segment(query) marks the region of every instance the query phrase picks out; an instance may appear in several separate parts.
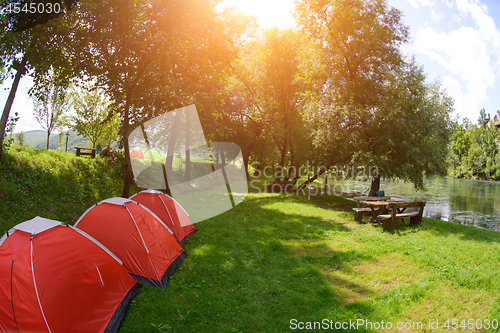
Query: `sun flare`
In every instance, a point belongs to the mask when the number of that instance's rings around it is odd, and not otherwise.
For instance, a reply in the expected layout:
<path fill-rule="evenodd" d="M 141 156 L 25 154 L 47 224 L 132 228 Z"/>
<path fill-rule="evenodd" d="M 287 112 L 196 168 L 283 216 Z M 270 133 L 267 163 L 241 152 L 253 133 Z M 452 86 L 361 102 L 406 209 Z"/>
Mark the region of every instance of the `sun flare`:
<path fill-rule="evenodd" d="M 268 28 L 276 25 L 283 29 L 292 28 L 295 24 L 293 17 L 294 4 L 294 0 L 255 0 L 251 1 L 243 0 L 226 0 L 218 5 L 222 7 L 234 7 L 248 15 L 253 15 L 257 18 L 257 22 L 261 28 Z"/>

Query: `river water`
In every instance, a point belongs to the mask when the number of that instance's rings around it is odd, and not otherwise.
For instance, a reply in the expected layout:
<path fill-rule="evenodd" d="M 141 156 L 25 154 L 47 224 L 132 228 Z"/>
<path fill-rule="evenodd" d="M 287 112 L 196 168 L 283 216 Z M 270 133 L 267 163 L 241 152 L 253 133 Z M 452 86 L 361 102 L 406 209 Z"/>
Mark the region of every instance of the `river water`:
<path fill-rule="evenodd" d="M 468 180 L 447 178 L 425 178 L 425 189 L 416 191 L 413 184 L 386 180 L 381 180 L 380 189 L 385 191 L 385 195 L 395 200 L 412 201 L 427 201 L 424 211 L 424 217 L 436 219 L 493 230 L 500 231 L 500 182 Z M 346 180 L 328 180 L 337 191 L 354 193 L 358 192 L 367 193 L 370 187 L 370 182 Z"/>

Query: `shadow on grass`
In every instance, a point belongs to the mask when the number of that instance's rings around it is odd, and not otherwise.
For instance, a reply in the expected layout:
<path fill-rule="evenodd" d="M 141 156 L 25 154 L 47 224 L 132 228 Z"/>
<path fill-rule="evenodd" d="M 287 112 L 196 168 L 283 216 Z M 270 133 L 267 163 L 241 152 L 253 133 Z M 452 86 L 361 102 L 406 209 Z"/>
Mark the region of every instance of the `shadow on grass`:
<path fill-rule="evenodd" d="M 157 332 L 158 325 L 168 325 L 178 332 L 278 332 L 289 331 L 293 326 L 290 321 L 295 319 L 299 322 L 321 322 L 325 319 L 334 323 L 367 316 L 377 311 L 368 305 L 354 307 L 356 313 L 344 306 L 340 295 L 333 291 L 327 279 L 318 267 L 329 269 L 347 267 L 353 262 L 373 260 L 371 255 L 354 250 L 336 249 L 321 243 L 314 245 L 313 253 L 298 253 L 289 243 L 322 240 L 326 234 L 343 234 L 352 232 L 348 226 L 322 217 L 319 209 L 312 203 L 293 197 L 280 197 L 272 195 L 268 197 L 250 197 L 234 209 L 209 220 L 196 224 L 199 232 L 184 246 L 189 256 L 172 278 L 165 292 L 144 287 L 129 310 L 120 332 Z M 370 294 L 369 290 L 353 282 L 349 285 L 360 292 Z"/>

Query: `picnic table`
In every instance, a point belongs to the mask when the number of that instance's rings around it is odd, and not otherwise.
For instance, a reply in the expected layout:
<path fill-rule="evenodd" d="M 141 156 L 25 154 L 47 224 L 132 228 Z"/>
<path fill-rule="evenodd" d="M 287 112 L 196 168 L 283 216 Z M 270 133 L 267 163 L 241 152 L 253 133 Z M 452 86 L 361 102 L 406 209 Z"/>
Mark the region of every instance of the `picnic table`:
<path fill-rule="evenodd" d="M 401 219 L 407 225 L 405 218 L 410 217 L 409 225 L 415 225 L 421 223 L 422 219 L 423 211 L 426 202 L 406 202 L 384 201 L 363 201 L 364 204 L 370 207 L 372 216 L 371 215 L 370 222 L 376 222 L 382 226 L 386 230 L 394 230 L 396 220 Z M 418 211 L 410 212 L 405 212 L 406 209 L 411 207 L 415 207 L 419 208 Z"/>
<path fill-rule="evenodd" d="M 76 156 L 91 156 L 91 158 L 95 158 L 96 153 L 96 149 L 83 147 L 75 147 L 76 151 Z"/>
<path fill-rule="evenodd" d="M 372 209 L 368 206 L 364 204 L 364 207 L 360 207 L 360 202 L 365 203 L 363 202 L 383 202 L 391 199 L 391 197 L 387 196 L 358 196 L 360 197 L 356 197 L 352 198 L 357 202 L 357 207 L 353 208 L 354 214 L 354 219 L 359 222 L 362 222 L 363 213 L 364 214 L 372 213 Z"/>

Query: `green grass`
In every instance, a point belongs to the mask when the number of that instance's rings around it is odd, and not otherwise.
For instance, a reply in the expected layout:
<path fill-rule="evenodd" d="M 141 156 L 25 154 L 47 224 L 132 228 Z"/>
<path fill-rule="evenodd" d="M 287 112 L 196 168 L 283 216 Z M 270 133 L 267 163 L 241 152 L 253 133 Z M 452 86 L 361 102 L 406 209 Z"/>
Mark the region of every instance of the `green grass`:
<path fill-rule="evenodd" d="M 121 195 L 123 184 L 120 160 L 109 166 L 109 160 L 99 156 L 94 159 L 87 157 L 76 157 L 74 153 L 68 153 L 43 150 L 25 149 L 19 151 L 12 149 L 4 154 L 0 163 L 0 235 L 4 233 L 13 226 L 36 216 L 58 220 L 62 222 L 73 224 L 87 208 L 104 199 Z"/>
<path fill-rule="evenodd" d="M 372 322 L 422 322 L 422 329 L 399 330 L 403 332 L 442 332 L 444 323 L 449 319 L 459 319 L 457 332 L 475 331 L 459 327 L 462 319 L 500 319 L 500 233 L 424 218 L 422 225 L 411 227 L 399 226 L 394 232 L 384 232 L 380 227 L 354 221 L 351 208 L 354 203 L 343 198 L 330 196 L 325 204 L 320 196 L 312 197 L 259 193 L 265 179 L 252 179 L 253 183 L 247 198 L 235 208 L 211 219 L 196 224 L 198 231 L 185 246 L 189 256 L 170 280 L 166 290 L 144 287 L 132 302 L 119 332 L 291 332 L 290 321 L 295 318 L 299 322 L 319 322 L 325 319 L 338 322 L 361 319 Z M 120 195 L 122 186 L 119 166 L 109 166 L 105 160 L 75 157 L 71 154 L 28 150 L 8 152 L 0 165 L 0 225 L 2 233 L 14 225 L 37 215 L 71 223 L 92 204 L 105 198 Z M 440 329 L 428 329 L 429 321 L 439 320 Z M 358 331 L 380 331 L 361 327 Z"/>
<path fill-rule="evenodd" d="M 355 222 L 347 200 L 332 196 L 325 205 L 319 197 L 309 201 L 302 197 L 270 194 L 250 193 L 246 200 L 234 209 L 209 220 L 196 224 L 198 231 L 184 248 L 190 255 L 171 279 L 166 291 L 144 287 L 130 307 L 120 332 L 290 332 L 290 319 L 306 322 L 329 320 L 342 322 L 359 319 L 375 322 L 423 322 L 422 331 L 428 331 L 429 320 L 439 320 L 441 329 L 447 319 L 500 319 L 500 272 L 498 265 L 500 258 L 500 234 L 455 224 L 427 219 L 420 226 L 399 228 L 393 232 L 384 232 L 380 227 Z M 458 331 L 471 331 L 459 327 Z"/>

